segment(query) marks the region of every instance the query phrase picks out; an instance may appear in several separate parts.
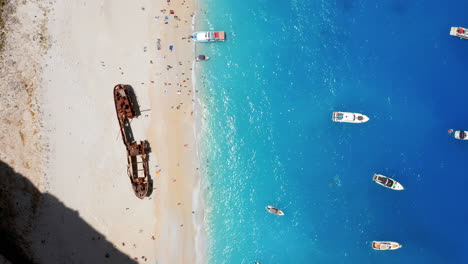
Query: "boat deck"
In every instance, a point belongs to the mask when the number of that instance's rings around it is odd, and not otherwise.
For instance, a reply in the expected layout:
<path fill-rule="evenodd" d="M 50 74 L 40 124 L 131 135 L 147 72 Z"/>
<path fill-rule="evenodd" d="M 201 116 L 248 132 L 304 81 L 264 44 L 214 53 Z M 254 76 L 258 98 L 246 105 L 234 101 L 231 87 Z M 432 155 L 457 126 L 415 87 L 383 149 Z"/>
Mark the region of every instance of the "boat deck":
<path fill-rule="evenodd" d="M 458 37 L 465 39 L 468 39 L 468 29 L 467 29 L 460 27 L 452 27 L 451 26 L 450 35 Z"/>

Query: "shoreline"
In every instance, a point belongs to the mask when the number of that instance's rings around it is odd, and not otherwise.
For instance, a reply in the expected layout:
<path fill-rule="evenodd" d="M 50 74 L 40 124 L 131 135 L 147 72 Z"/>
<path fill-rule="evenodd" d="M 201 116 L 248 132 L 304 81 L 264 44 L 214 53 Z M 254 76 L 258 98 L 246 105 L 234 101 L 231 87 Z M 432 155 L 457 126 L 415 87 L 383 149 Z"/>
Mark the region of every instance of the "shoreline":
<path fill-rule="evenodd" d="M 160 68 L 155 70 L 162 73 L 155 82 L 160 84 L 161 88 L 151 91 L 152 103 L 158 108 L 153 123 L 157 125 L 150 128 L 149 132 L 157 146 L 165 146 L 164 150 L 156 150 L 156 155 L 160 157 L 159 163 L 163 170 L 160 175 L 160 185 L 169 193 L 157 203 L 157 215 L 161 216 L 158 221 L 157 231 L 163 235 L 164 241 L 173 247 L 159 248 L 157 254 L 167 259 L 171 259 L 173 263 L 203 263 L 206 253 L 198 250 L 205 248 L 204 225 L 203 221 L 204 210 L 202 197 L 200 193 L 199 152 L 196 123 L 198 118 L 196 83 L 194 53 L 194 43 L 187 38 L 193 31 L 196 7 L 188 8 L 183 8 L 187 2 L 169 4 L 163 4 L 167 10 L 174 10 L 179 19 L 175 26 L 171 27 L 171 16 L 168 21 L 168 25 L 162 27 L 162 36 L 173 36 L 174 43 L 168 42 L 161 37 L 162 50 L 159 54 L 159 59 L 172 68 Z M 175 53 L 168 51 L 167 45 L 173 45 Z M 192 253 L 180 254 L 180 250 L 187 250 Z M 174 239 L 175 234 L 179 234 L 183 239 Z M 174 221 L 170 215 L 184 222 Z M 185 22 L 186 28 L 179 26 Z M 170 120 L 179 120 L 176 122 L 167 122 Z"/>
<path fill-rule="evenodd" d="M 45 6 L 30 2 L 20 8 L 19 18 L 34 15 L 36 5 L 47 10 L 44 40 L 39 46 L 46 47 L 45 54 L 36 54 L 40 67 L 36 91 L 40 108 L 32 112 L 43 118 L 40 134 L 44 143 L 40 151 L 33 154 L 43 161 L 44 176 L 39 177 L 21 169 L 22 164 L 12 164 L 14 169 L 21 172 L 45 193 L 57 198 L 63 206 L 71 209 L 85 222 L 118 250 L 137 262 L 182 263 L 204 263 L 206 259 L 206 232 L 203 194 L 200 170 L 200 101 L 196 89 L 195 44 L 186 37 L 191 34 L 196 23 L 197 1 L 183 0 L 179 2 L 161 3 L 145 0 L 139 3 L 105 0 L 98 2 L 86 0 L 72 3 L 55 2 Z M 35 260 L 40 263 L 65 260 L 87 262 L 98 257 L 105 257 L 97 252 L 87 252 L 87 247 L 96 237 L 83 237 L 84 233 L 67 228 L 67 223 L 54 206 L 44 204 L 29 237 Z M 142 115 L 130 121 L 135 141 L 146 140 L 150 141 L 149 169 L 155 188 L 150 197 L 140 200 L 134 196 L 126 171 L 126 154 L 119 131 L 112 94 L 113 87 L 119 83 L 131 85 L 135 92 Z M 157 39 L 161 39 L 161 50 L 157 49 Z M 76 250 L 87 253 L 75 255 Z M 63 219 L 59 224 L 55 219 Z"/>

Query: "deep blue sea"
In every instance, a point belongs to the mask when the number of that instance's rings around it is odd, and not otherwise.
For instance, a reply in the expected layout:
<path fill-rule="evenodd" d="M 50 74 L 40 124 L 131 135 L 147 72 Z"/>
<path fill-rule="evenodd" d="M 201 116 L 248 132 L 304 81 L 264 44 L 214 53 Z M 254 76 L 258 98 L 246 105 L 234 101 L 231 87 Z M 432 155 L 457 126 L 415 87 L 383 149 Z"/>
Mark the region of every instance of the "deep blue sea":
<path fill-rule="evenodd" d="M 466 188 L 468 181 L 468 142 L 456 140 L 447 133 L 447 129 L 468 130 L 468 88 L 465 80 L 468 70 L 468 41 L 449 36 L 450 26 L 468 26 L 468 1 L 390 0 L 382 1 L 326 0 L 202 0 L 199 4 L 197 30 L 226 30 L 227 41 L 220 43 L 196 43 L 197 52 L 212 57 L 208 62 L 199 63 L 198 85 L 203 106 L 202 166 L 207 212 L 209 263 L 253 263 L 258 261 L 264 264 L 293 263 L 337 264 L 342 263 L 468 264 L 468 203 Z M 332 111 L 361 112 L 372 119 L 364 124 L 344 124 L 331 122 Z M 400 192 L 383 188 L 372 181 L 373 173 L 380 173 L 396 179 L 406 187 Z M 399 241 L 404 247 L 395 251 L 373 251 L 370 245 L 373 240 Z M 264 209 L 268 205 L 276 206 L 286 213 L 281 217 L 270 214 Z"/>

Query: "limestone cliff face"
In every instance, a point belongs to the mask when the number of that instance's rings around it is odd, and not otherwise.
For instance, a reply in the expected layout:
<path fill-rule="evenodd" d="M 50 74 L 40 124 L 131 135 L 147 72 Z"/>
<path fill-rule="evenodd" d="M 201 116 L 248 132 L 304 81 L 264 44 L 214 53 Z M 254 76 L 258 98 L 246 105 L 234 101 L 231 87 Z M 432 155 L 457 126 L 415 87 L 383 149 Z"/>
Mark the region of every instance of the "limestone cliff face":
<path fill-rule="evenodd" d="M 0 80 L 0 125 L 0 238 L 0 249 L 3 256 L 14 263 L 31 263 L 32 255 L 29 243 L 27 239 L 33 228 L 39 202 L 40 192 L 35 186 L 41 184 L 44 157 L 42 151 L 44 144 L 41 140 L 41 117 L 37 94 L 37 85 L 40 79 L 40 61 L 46 52 L 46 38 L 38 39 L 39 35 L 45 35 L 45 27 L 47 20 L 46 8 L 35 1 L 21 1 L 1 0 L 0 5 Z"/>
<path fill-rule="evenodd" d="M 48 44 L 47 29 L 47 15 L 50 10 L 42 1 L 14 1 L 4 0 L 0 2 L 1 12 L 1 24 L 0 77 L 0 95 L 0 145 L 0 159 L 31 180 L 36 186 L 40 187 L 45 184 L 41 181 L 43 174 L 43 168 L 46 160 L 43 152 L 47 149 L 47 144 L 43 139 L 44 133 L 42 123 L 43 118 L 40 105 L 40 101 L 41 62 L 47 51 Z"/>

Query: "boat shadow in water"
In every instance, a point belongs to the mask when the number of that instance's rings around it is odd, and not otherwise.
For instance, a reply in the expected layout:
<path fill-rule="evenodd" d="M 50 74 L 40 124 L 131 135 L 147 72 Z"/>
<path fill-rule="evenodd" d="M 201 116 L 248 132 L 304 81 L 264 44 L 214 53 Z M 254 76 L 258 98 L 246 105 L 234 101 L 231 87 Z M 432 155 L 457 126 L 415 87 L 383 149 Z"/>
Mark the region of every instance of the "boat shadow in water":
<path fill-rule="evenodd" d="M 96 230 L 80 217 L 79 212 L 67 207 L 56 197 L 49 193 L 42 193 L 24 176 L 16 172 L 7 164 L 0 160 L 0 259 L 4 258 L 12 263 L 138 263 L 118 250 L 111 242 L 106 240 L 105 236 Z"/>

